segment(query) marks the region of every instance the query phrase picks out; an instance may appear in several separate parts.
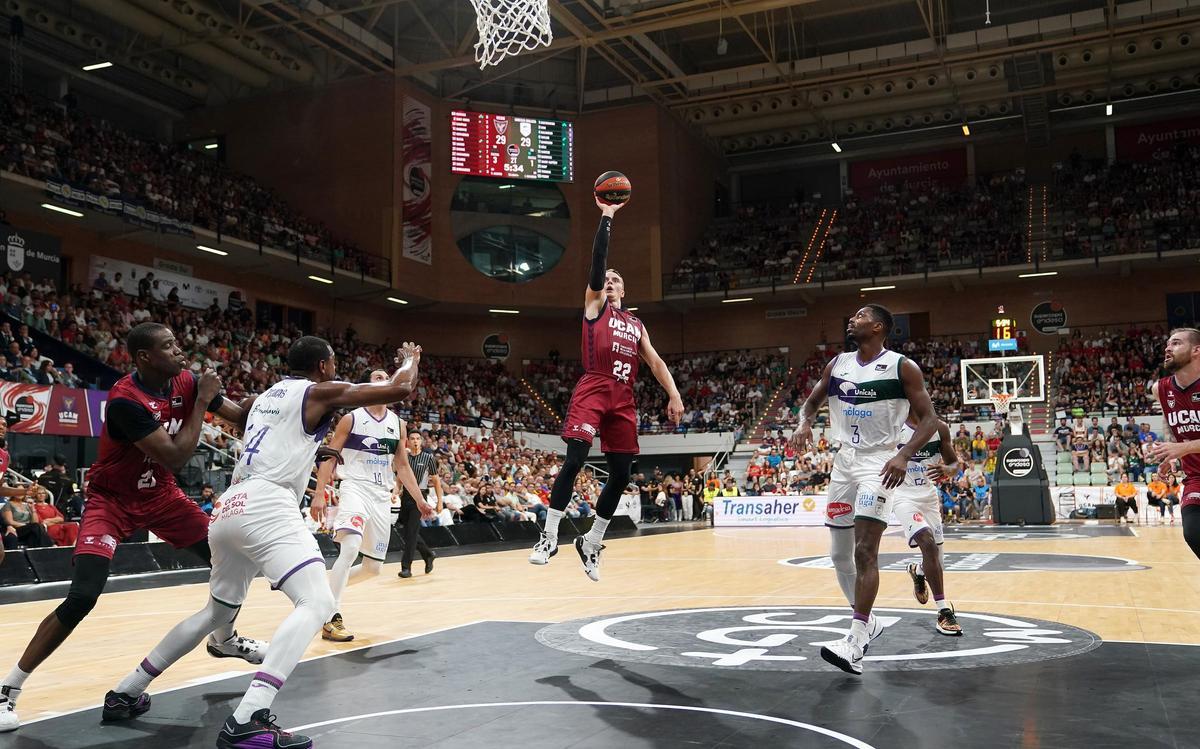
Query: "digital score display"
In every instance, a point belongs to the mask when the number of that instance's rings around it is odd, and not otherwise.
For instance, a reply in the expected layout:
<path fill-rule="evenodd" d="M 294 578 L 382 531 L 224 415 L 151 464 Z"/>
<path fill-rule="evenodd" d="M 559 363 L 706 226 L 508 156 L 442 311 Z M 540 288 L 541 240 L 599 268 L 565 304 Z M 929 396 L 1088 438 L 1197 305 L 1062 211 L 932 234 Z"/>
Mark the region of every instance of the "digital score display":
<path fill-rule="evenodd" d="M 574 180 L 573 139 L 573 124 L 568 121 L 538 119 L 457 110 L 451 112 L 451 167 L 452 173 L 502 178 L 570 182 Z"/>
<path fill-rule="evenodd" d="M 1002 305 L 997 312 L 997 317 L 992 320 L 991 331 L 991 337 L 989 341 L 989 352 L 1017 351 L 1018 347 L 1018 333 L 1016 321 L 1006 316 Z"/>

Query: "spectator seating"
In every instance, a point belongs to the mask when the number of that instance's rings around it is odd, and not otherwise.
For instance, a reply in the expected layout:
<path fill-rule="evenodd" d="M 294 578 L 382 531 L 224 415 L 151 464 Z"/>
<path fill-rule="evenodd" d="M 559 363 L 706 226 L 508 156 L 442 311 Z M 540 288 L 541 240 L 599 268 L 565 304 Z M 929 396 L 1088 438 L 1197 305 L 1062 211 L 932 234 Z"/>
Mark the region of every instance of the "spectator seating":
<path fill-rule="evenodd" d="M 268 189 L 251 178 L 226 169 L 217 159 L 174 145 L 161 143 L 120 129 L 65 104 L 35 102 L 20 93 L 0 100 L 0 169 L 35 179 L 55 179 L 102 196 L 131 201 L 179 220 L 220 233 L 282 249 L 387 281 L 390 266 L 383 257 L 368 253 L 335 236 L 321 222 L 301 214 Z"/>

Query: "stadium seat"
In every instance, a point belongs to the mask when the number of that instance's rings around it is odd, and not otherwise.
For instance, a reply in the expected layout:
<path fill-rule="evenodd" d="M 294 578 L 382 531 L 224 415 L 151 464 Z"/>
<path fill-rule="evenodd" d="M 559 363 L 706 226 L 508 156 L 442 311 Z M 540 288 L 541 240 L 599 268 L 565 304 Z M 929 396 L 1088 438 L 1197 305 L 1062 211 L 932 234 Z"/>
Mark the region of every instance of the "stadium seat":
<path fill-rule="evenodd" d="M 1083 486 L 1091 485 L 1091 475 L 1086 472 L 1079 471 L 1072 474 L 1072 483 Z"/>

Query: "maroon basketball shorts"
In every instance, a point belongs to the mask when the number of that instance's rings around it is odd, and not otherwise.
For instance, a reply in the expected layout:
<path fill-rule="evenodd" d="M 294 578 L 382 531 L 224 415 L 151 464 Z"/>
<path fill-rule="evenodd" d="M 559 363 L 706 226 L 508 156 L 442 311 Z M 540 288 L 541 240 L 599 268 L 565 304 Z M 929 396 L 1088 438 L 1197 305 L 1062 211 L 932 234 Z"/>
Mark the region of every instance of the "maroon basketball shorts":
<path fill-rule="evenodd" d="M 112 559 L 119 542 L 138 530 L 148 530 L 176 548 L 186 548 L 207 539 L 209 517 L 179 489 L 152 500 L 133 503 L 89 490 L 75 548 L 75 554 L 92 554 Z"/>
<path fill-rule="evenodd" d="M 585 374 L 578 383 L 572 395 L 562 434 L 563 440 L 582 440 L 590 445 L 599 433 L 602 452 L 637 454 L 639 450 L 637 430 L 637 417 L 632 386 L 607 376 L 595 374 Z"/>

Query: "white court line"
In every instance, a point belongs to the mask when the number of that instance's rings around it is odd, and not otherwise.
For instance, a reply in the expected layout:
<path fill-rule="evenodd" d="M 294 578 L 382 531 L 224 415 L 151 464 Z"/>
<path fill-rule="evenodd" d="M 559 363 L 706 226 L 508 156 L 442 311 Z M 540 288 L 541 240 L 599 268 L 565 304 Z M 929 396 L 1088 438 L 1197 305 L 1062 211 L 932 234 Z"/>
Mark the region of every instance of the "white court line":
<path fill-rule="evenodd" d="M 392 644 L 403 641 L 436 634 L 484 623 L 488 620 L 478 620 L 405 636 L 375 643 L 366 644 L 302 659 L 301 664 L 330 657 L 339 656 L 365 649 Z M 254 669 L 244 672 L 224 672 L 194 679 L 184 684 L 153 692 L 155 696 L 185 689 L 234 677 L 250 675 Z M 76 714 L 101 707 L 102 703 L 66 711 L 47 714 L 28 721 L 22 721 L 22 725 L 28 725 L 59 717 Z"/>
<path fill-rule="evenodd" d="M 752 713 L 705 707 L 664 704 L 591 701 L 525 701 L 519 702 L 482 703 L 398 709 L 345 717 L 286 729 L 294 732 L 354 721 L 396 715 L 466 709 L 537 706 L 600 707 L 616 707 L 640 709 L 667 710 L 713 714 L 771 722 L 817 733 L 837 740 L 857 749 L 876 749 L 870 745 L 857 739 L 820 726 L 782 718 Z"/>

